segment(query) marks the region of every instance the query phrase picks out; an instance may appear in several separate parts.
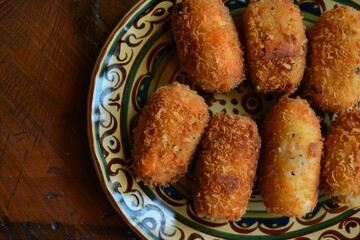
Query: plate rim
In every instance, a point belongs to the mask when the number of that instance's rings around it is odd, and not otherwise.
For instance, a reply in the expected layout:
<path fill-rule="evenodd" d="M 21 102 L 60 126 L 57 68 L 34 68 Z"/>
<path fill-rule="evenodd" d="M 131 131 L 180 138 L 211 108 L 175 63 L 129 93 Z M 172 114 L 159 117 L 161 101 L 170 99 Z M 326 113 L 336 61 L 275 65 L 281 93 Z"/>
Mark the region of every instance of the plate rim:
<path fill-rule="evenodd" d="M 105 193 L 108 200 L 116 211 L 121 217 L 124 221 L 137 235 L 143 239 L 147 239 L 146 235 L 136 227 L 136 225 L 132 223 L 121 209 L 119 205 L 114 201 L 113 196 L 113 192 L 109 187 L 103 175 L 100 171 L 101 168 L 97 153 L 94 146 L 96 142 L 94 138 L 93 129 L 94 118 L 93 107 L 94 103 L 93 98 L 95 94 L 96 78 L 97 73 L 99 70 L 106 54 L 109 46 L 115 39 L 121 29 L 125 26 L 128 21 L 138 9 L 142 7 L 148 0 L 139 0 L 134 6 L 130 8 L 116 25 L 108 36 L 101 49 L 93 66 L 91 75 L 90 79 L 90 83 L 87 101 L 87 128 L 88 142 L 92 160 L 93 164 L 94 164 L 96 173 L 100 182 L 101 187 Z"/>

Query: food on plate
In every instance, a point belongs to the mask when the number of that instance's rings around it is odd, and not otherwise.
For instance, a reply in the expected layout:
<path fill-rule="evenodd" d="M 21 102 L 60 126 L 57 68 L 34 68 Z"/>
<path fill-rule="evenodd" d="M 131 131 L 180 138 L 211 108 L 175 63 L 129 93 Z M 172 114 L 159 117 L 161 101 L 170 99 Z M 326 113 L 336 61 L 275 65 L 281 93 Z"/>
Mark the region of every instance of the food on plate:
<path fill-rule="evenodd" d="M 289 0 L 251 0 L 243 15 L 244 25 L 246 40 L 245 45 L 250 77 L 252 81 L 256 86 L 256 89 L 261 92 L 274 92 L 282 94 L 289 94 L 294 92 L 298 87 L 303 77 L 306 63 L 307 41 L 305 33 L 305 27 L 302 21 L 302 17 L 298 6 L 294 4 Z"/>
<path fill-rule="evenodd" d="M 338 7 L 324 13 L 309 33 L 309 60 L 310 62 L 307 76 L 304 80 L 304 97 L 306 98 L 320 110 L 330 112 L 338 112 L 350 108 L 356 103 L 360 96 L 360 12 L 350 7 Z"/>
<path fill-rule="evenodd" d="M 256 123 L 250 117 L 218 113 L 213 116 L 205 133 L 201 144 L 202 148 L 195 168 L 194 193 L 193 191 L 195 209 L 199 217 L 204 217 L 215 220 L 234 221 L 241 219 L 246 210 L 247 206 L 252 190 L 254 184 L 261 142 Z"/>
<path fill-rule="evenodd" d="M 306 100 L 298 98 L 294 99 L 283 96 L 276 105 L 271 108 L 264 121 L 262 132 L 262 138 L 263 146 L 259 163 L 258 187 L 266 208 L 270 212 L 286 216 L 304 216 L 313 210 L 317 203 L 321 156 L 323 143 L 320 127 L 320 121 Z"/>
<path fill-rule="evenodd" d="M 195 84 L 203 90 L 211 92 L 226 92 L 233 88 L 237 87 L 245 78 L 245 65 L 243 56 L 243 52 L 236 28 L 228 8 L 224 5 L 222 0 L 186 0 L 175 5 L 171 15 L 171 24 L 174 40 L 176 44 L 179 59 L 182 70 L 188 74 Z"/>
<path fill-rule="evenodd" d="M 148 103 L 144 108 L 137 124 L 133 132 L 132 159 L 132 169 L 136 176 L 137 181 L 141 180 L 149 186 L 166 185 L 177 181 L 180 177 L 186 173 L 189 164 L 206 126 L 209 120 L 209 114 L 207 106 L 203 98 L 187 86 L 176 82 L 162 87 L 153 93 Z"/>
<path fill-rule="evenodd" d="M 325 192 L 331 197 L 333 201 L 341 206 L 346 206 L 355 209 L 360 209 L 360 109 L 340 114 L 332 124 L 325 140 L 324 151 L 324 155 L 322 162 L 321 185 Z"/>

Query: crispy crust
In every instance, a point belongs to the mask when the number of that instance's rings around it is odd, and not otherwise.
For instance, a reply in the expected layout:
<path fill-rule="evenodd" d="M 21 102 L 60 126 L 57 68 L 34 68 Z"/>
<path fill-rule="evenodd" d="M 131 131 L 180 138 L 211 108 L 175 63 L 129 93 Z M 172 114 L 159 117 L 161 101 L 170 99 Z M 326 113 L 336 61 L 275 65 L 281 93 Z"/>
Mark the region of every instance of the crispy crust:
<path fill-rule="evenodd" d="M 309 59 L 310 63 L 308 73 L 304 83 L 304 96 L 319 109 L 323 111 L 334 112 L 342 111 L 354 105 L 360 97 L 360 12 L 350 7 L 338 7 L 324 13 L 314 27 L 310 30 L 309 37 Z"/>
<path fill-rule="evenodd" d="M 246 52 L 250 75 L 252 82 L 256 85 L 256 89 L 261 92 L 275 92 L 283 94 L 289 94 L 295 91 L 298 87 L 303 77 L 306 63 L 307 39 L 305 33 L 305 27 L 303 23 L 299 8 L 289 0 L 252 0 L 246 9 L 243 16 L 246 41 Z"/>
<path fill-rule="evenodd" d="M 136 176 L 137 181 L 141 180 L 146 184 L 150 186 L 162 185 L 164 186 L 171 182 L 175 182 L 186 173 L 188 166 L 207 124 L 209 120 L 209 114 L 207 106 L 203 98 L 193 91 L 187 86 L 176 82 L 160 88 L 152 95 L 150 100 L 143 110 L 138 123 L 134 131 L 134 140 L 132 150 L 132 169 Z"/>
<path fill-rule="evenodd" d="M 240 84 L 245 78 L 245 66 L 242 47 L 232 18 L 228 9 L 221 0 L 184 0 L 183 2 L 176 5 L 171 15 L 171 24 L 174 40 L 176 44 L 181 67 L 184 72 L 188 73 L 193 81 L 201 88 L 206 91 L 213 92 L 226 92 Z"/>
<path fill-rule="evenodd" d="M 304 216 L 314 208 L 317 203 L 318 189 L 320 173 L 320 162 L 323 143 L 320 128 L 320 121 L 313 110 L 310 107 L 307 101 L 299 98 L 293 99 L 286 97 L 282 97 L 278 103 L 271 109 L 265 118 L 262 131 L 262 136 L 263 146 L 261 156 L 259 163 L 258 187 L 263 199 L 265 206 L 270 212 L 286 216 Z"/>
<path fill-rule="evenodd" d="M 254 184 L 257 165 L 261 142 L 256 123 L 248 117 L 237 115 L 233 116 L 229 114 L 215 114 L 212 119 L 202 141 L 202 150 L 199 158 L 196 164 L 195 173 L 194 204 L 198 216 L 218 220 L 228 220 L 235 221 L 241 219 L 246 210 L 247 206 L 252 190 Z"/>
<path fill-rule="evenodd" d="M 326 138 L 325 143 L 325 153 L 322 162 L 321 186 L 327 194 L 331 197 L 333 201 L 341 206 L 346 206 L 355 209 L 360 209 L 360 110 L 354 110 L 349 112 L 340 114 L 336 120 L 334 121 Z"/>

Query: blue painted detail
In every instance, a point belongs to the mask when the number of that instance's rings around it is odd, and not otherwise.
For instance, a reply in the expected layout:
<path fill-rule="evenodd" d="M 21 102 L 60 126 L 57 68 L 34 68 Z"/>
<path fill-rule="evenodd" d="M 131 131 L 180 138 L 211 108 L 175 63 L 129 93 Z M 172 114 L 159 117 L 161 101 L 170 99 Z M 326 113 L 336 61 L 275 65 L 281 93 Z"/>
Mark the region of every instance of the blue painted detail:
<path fill-rule="evenodd" d="M 144 218 L 142 221 L 142 225 L 148 229 L 153 230 L 155 230 L 157 226 L 157 224 L 156 219 L 148 217 Z"/>
<path fill-rule="evenodd" d="M 137 98 L 136 100 L 138 104 L 139 107 L 142 108 L 146 105 L 147 95 L 150 84 L 152 79 L 150 75 L 146 75 L 141 81 L 141 82 L 139 86 L 137 94 Z"/>
<path fill-rule="evenodd" d="M 235 222 L 235 224 L 242 228 L 247 228 L 251 227 L 259 221 L 256 219 L 246 218 L 244 218 L 239 221 Z"/>
<path fill-rule="evenodd" d="M 268 228 L 270 228 L 274 229 L 286 226 L 289 224 L 289 217 L 278 217 L 280 218 L 266 219 L 259 220 L 259 223 L 261 223 Z"/>
<path fill-rule="evenodd" d="M 339 207 L 339 205 L 335 204 L 330 200 L 332 199 L 329 199 L 329 200 L 323 203 L 323 205 L 327 205 L 325 206 L 331 209 L 334 209 Z"/>
<path fill-rule="evenodd" d="M 229 0 L 225 2 L 225 5 L 231 10 L 243 8 L 247 6 L 249 2 L 248 0 Z"/>
<path fill-rule="evenodd" d="M 169 185 L 169 186 L 165 188 L 163 187 L 161 187 L 161 188 L 166 195 L 172 199 L 180 201 L 179 200 L 185 199 L 184 198 L 173 186 Z"/>
<path fill-rule="evenodd" d="M 300 3 L 299 6 L 300 10 L 303 12 L 309 13 L 314 15 L 319 16 L 321 15 L 321 7 L 318 3 L 312 2 L 302 2 L 304 3 Z"/>

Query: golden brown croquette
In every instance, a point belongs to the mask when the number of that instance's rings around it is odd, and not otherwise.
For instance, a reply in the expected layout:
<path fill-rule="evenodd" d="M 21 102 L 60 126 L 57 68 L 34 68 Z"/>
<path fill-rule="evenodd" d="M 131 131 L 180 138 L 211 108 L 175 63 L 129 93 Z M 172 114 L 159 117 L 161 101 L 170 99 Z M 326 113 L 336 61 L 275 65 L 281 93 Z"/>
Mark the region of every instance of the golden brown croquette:
<path fill-rule="evenodd" d="M 244 25 L 246 40 L 246 53 L 251 81 L 256 85 L 256 89 L 261 92 L 274 92 L 284 94 L 289 94 L 294 92 L 298 87 L 303 77 L 306 63 L 307 39 L 305 33 L 305 27 L 303 23 L 299 8 L 289 0 L 251 0 L 243 15 Z"/>
<path fill-rule="evenodd" d="M 171 15 L 171 24 L 173 36 L 175 41 L 181 66 L 183 71 L 189 74 L 190 78 L 203 90 L 211 92 L 226 92 L 240 84 L 245 78 L 245 65 L 243 57 L 243 52 L 233 20 L 227 7 L 223 4 L 222 0 L 186 0 L 175 5 Z"/>
<path fill-rule="evenodd" d="M 320 163 L 323 143 L 320 128 L 320 121 L 313 110 L 310 107 L 307 101 L 299 98 L 294 99 L 283 96 L 276 105 L 271 108 L 265 119 L 263 124 L 262 135 L 263 146 L 259 163 L 259 177 L 258 186 L 267 210 L 273 213 L 288 216 L 304 216 L 313 210 L 317 203 L 319 181 L 320 175 Z"/>
<path fill-rule="evenodd" d="M 141 180 L 149 186 L 164 185 L 175 182 L 186 173 L 189 164 L 206 126 L 209 119 L 209 114 L 207 106 L 203 98 L 193 91 L 187 86 L 176 82 L 160 88 L 153 93 L 148 103 L 144 108 L 134 131 L 132 151 L 132 168 L 138 181 Z"/>
<path fill-rule="evenodd" d="M 254 184 L 261 142 L 256 123 L 248 117 L 237 115 L 223 114 L 219 113 L 214 115 L 211 121 L 202 141 L 202 148 L 195 170 L 194 206 L 198 216 L 216 220 L 228 220 L 235 221 L 240 219 L 246 211 L 247 206 L 252 190 Z"/>
<path fill-rule="evenodd" d="M 314 106 L 320 110 L 330 112 L 337 112 L 348 109 L 356 103 L 360 96 L 360 12 L 350 7 L 345 6 L 336 8 L 324 13 L 309 33 L 309 66 L 308 73 L 304 81 L 304 97 L 309 99 Z"/>
<path fill-rule="evenodd" d="M 346 206 L 355 209 L 360 209 L 360 109 L 340 114 L 332 124 L 325 140 L 324 155 L 322 162 L 321 185 L 325 192 L 331 197 L 333 201 L 341 206 Z"/>

